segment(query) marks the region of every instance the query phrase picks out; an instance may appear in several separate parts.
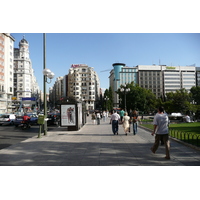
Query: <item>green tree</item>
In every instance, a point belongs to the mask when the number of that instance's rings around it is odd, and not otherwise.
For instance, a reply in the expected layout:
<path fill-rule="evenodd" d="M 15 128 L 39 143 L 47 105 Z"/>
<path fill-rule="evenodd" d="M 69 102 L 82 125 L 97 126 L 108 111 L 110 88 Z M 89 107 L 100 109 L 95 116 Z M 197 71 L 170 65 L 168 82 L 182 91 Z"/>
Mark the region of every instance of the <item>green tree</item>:
<path fill-rule="evenodd" d="M 130 91 L 126 93 L 126 103 L 127 111 L 133 110 L 137 109 L 136 110 L 149 112 L 155 109 L 155 105 L 156 99 L 155 95 L 149 90 L 146 89 L 138 86 L 138 85 L 133 82 L 129 84 L 126 84 L 126 88 L 130 88 Z M 119 93 L 119 98 L 122 99 L 120 107 L 125 108 L 125 92 L 122 92 L 119 90 L 125 86 L 121 85 L 117 92 L 118 95 Z"/>
<path fill-rule="evenodd" d="M 194 100 L 195 104 L 200 105 L 200 86 L 193 86 L 190 91 L 191 92 L 192 100 Z"/>
<path fill-rule="evenodd" d="M 106 89 L 104 93 L 104 100 L 103 107 L 105 111 L 106 109 L 110 111 L 113 109 L 113 95 L 111 87 L 108 88 L 110 89 Z M 106 96 L 108 98 L 109 99 L 105 100 Z"/>
<path fill-rule="evenodd" d="M 165 110 L 170 113 L 175 112 L 177 112 L 186 113 L 192 109 L 192 107 L 190 103 L 191 101 L 191 96 L 185 88 L 181 89 L 176 91 L 177 92 L 172 92 L 166 93 L 166 102 L 164 104 Z"/>

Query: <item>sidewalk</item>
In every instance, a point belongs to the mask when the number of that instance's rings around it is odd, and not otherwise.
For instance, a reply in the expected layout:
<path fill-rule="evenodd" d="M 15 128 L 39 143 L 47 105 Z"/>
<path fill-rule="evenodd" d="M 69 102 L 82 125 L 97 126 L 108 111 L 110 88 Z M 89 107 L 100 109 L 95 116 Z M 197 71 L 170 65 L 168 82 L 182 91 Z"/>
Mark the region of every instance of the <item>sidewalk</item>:
<path fill-rule="evenodd" d="M 131 128 L 131 132 L 126 136 L 121 125 L 119 127 L 119 135 L 113 135 L 109 122 L 102 122 L 102 119 L 100 125 L 94 125 L 88 116 L 86 125 L 82 127 L 79 131 L 67 131 L 63 128 L 54 128 L 53 130 L 49 130 L 47 136 L 42 136 L 42 138 L 33 137 L 4 149 L 0 150 L 0 166 L 200 166 L 200 151 L 190 148 L 171 139 L 171 160 L 164 159 L 165 153 L 165 146 L 160 146 L 155 155 L 150 150 L 150 148 L 154 142 L 154 138 L 149 131 L 139 128 L 138 133 L 135 137 L 132 133 L 132 126 Z"/>

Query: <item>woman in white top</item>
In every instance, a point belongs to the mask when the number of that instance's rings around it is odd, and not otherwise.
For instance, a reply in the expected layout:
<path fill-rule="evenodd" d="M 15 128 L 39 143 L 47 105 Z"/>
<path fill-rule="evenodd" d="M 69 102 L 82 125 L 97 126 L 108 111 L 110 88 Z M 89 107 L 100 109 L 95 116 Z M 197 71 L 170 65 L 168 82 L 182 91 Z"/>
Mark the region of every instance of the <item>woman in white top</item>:
<path fill-rule="evenodd" d="M 130 117 L 126 115 L 128 114 L 126 113 L 124 113 L 123 119 L 122 119 L 124 131 L 126 136 L 127 134 L 128 131 L 129 133 L 130 124 L 129 123 Z"/>

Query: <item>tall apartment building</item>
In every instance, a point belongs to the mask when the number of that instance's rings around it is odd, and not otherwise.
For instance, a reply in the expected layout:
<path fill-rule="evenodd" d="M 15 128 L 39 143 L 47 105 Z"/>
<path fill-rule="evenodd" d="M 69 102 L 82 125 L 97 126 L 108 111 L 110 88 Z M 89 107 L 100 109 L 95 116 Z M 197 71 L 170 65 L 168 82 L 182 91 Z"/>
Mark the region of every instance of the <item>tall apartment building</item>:
<path fill-rule="evenodd" d="M 133 81 L 139 85 L 139 86 L 152 91 L 156 96 L 157 98 L 164 97 L 166 93 L 170 92 L 174 92 L 177 90 L 184 88 L 189 91 L 192 86 L 196 86 L 196 78 L 198 81 L 198 76 L 196 77 L 196 66 L 177 66 L 155 65 L 138 65 L 135 67 L 127 67 L 122 63 L 114 63 L 113 65 L 114 69 L 110 73 L 110 85 L 113 91 L 114 102 L 114 106 L 117 106 L 119 102 L 118 96 L 115 92 L 119 88 L 121 84 L 127 83 L 131 83 Z"/>
<path fill-rule="evenodd" d="M 66 97 L 67 96 L 68 84 L 68 75 L 66 75 L 62 77 L 58 77 L 55 82 L 53 86 L 49 88 L 49 98 L 50 102 L 49 103 L 51 108 L 54 108 L 59 100 L 63 97 Z"/>
<path fill-rule="evenodd" d="M 87 110 L 91 110 L 95 109 L 95 101 L 99 100 L 100 92 L 100 84 L 98 76 L 93 67 L 89 67 L 88 65 L 83 64 L 80 64 L 76 65 L 72 65 L 70 69 L 69 68 L 68 81 L 68 96 L 74 97 L 76 100 L 85 102 L 86 108 Z"/>
<path fill-rule="evenodd" d="M 34 97 L 38 98 L 39 94 L 39 87 L 35 76 L 34 75 L 34 69 L 33 71 L 31 60 L 29 56 L 29 44 L 25 38 L 23 36 L 23 38 L 19 43 L 19 48 L 14 48 L 14 97 L 15 97 L 17 101 L 21 101 L 22 98 Z"/>
<path fill-rule="evenodd" d="M 13 53 L 14 43 L 15 39 L 8 33 L 0 33 L 0 113 L 8 113 L 12 111 L 12 105 L 13 87 Z"/>

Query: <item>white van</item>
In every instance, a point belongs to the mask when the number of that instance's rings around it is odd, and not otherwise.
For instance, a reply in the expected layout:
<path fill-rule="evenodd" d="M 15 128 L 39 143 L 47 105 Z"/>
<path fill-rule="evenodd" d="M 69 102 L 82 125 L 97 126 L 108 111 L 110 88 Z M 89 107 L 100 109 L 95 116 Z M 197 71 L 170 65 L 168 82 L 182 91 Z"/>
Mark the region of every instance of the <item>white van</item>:
<path fill-rule="evenodd" d="M 13 125 L 16 118 L 15 114 L 4 114 L 0 116 L 0 125 Z"/>

